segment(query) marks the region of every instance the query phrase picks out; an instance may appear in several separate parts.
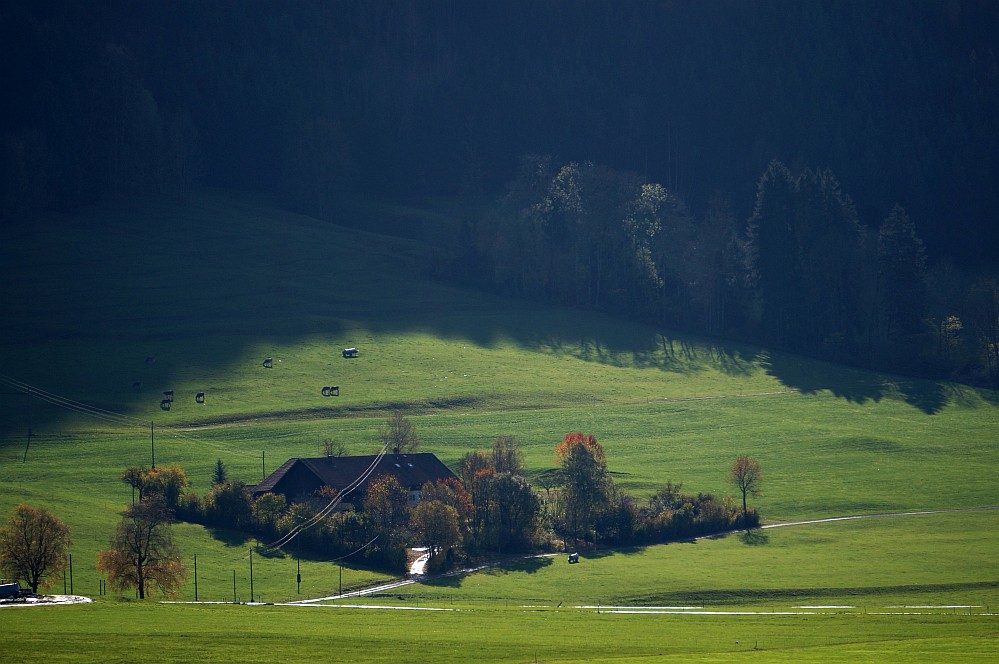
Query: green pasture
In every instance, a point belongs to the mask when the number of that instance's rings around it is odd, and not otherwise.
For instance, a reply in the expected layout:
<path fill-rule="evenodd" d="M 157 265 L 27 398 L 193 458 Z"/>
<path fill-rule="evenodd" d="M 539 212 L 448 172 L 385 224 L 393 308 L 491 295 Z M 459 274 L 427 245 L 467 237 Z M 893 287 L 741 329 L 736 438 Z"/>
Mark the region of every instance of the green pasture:
<path fill-rule="evenodd" d="M 987 613 L 999 606 L 999 563 L 991 553 L 999 550 L 999 510 L 877 518 L 762 529 L 715 538 L 630 549 L 583 552 L 580 564 L 568 565 L 564 555 L 530 558 L 461 577 L 446 577 L 385 592 L 385 601 L 415 605 L 487 606 L 494 603 L 540 607 L 575 606 L 674 607 L 709 610 L 787 611 L 806 606 L 834 606 L 843 610 L 880 611 L 903 605 L 948 606 L 974 606 L 976 612 Z"/>
<path fill-rule="evenodd" d="M 997 649 L 995 617 L 939 612 L 916 615 L 816 612 L 810 615 L 713 615 L 614 614 L 591 609 L 462 608 L 440 611 L 404 611 L 326 607 L 187 605 L 103 601 L 90 605 L 5 611 L 4 625 L 19 646 L 14 661 L 33 662 L 74 661 L 264 662 L 314 660 L 382 662 L 456 662 L 479 661 L 515 662 L 792 661 L 940 661 L 979 662 L 993 660 Z"/>
<path fill-rule="evenodd" d="M 959 385 L 874 374 L 713 339 L 696 338 L 585 312 L 519 302 L 458 288 L 433 279 L 440 259 L 420 241 L 380 236 L 275 210 L 248 198 L 214 193 L 101 207 L 8 230 L 1 285 L 0 343 L 4 353 L 0 401 L 0 514 L 21 502 L 46 505 L 72 527 L 74 592 L 96 597 L 95 605 L 1 610 L 0 620 L 15 639 L 33 644 L 39 659 L 124 658 L 143 634 L 160 660 L 290 658 L 334 646 L 356 660 L 466 660 L 474 643 L 478 659 L 513 661 L 697 660 L 760 659 L 931 661 L 996 652 L 996 618 L 980 615 L 999 605 L 999 511 L 963 512 L 774 528 L 716 539 L 631 550 L 584 552 L 584 563 L 569 567 L 562 557 L 515 562 L 492 570 L 400 588 L 364 603 L 462 609 L 435 613 L 319 607 L 164 605 L 100 595 L 94 561 L 132 493 L 117 477 L 130 464 L 180 464 L 203 495 L 216 459 L 223 458 L 231 476 L 253 484 L 291 456 L 317 456 L 322 438 L 341 440 L 352 454 L 372 453 L 389 413 L 401 408 L 415 424 L 423 446 L 451 465 L 501 434 L 519 437 L 530 478 L 554 466 L 553 447 L 571 430 L 594 434 L 604 447 L 616 483 L 641 501 L 670 479 L 690 491 L 732 495 L 727 469 L 740 453 L 759 459 L 766 479 L 763 494 L 750 500 L 768 524 L 836 516 L 997 506 L 999 406 L 995 393 Z M 253 598 L 275 603 L 330 595 L 388 579 L 389 575 L 345 562 L 253 553 Z M 233 601 L 250 600 L 250 551 L 257 543 L 236 534 L 178 523 L 174 534 L 191 565 L 197 555 L 199 601 Z M 777 612 L 806 604 L 857 607 L 811 615 L 624 615 L 566 607 L 675 605 Z M 933 609 L 928 616 L 879 616 L 874 610 L 897 605 L 976 606 L 967 613 Z M 439 225 L 440 216 L 392 209 L 393 218 Z M 22 383 L 47 392 L 46 399 L 21 394 Z M 194 600 L 193 577 L 176 599 Z M 176 393 L 169 411 L 160 407 L 165 389 Z M 339 385 L 340 397 L 322 397 L 324 385 Z M 339 356 L 347 345 L 360 348 L 357 360 Z"/>

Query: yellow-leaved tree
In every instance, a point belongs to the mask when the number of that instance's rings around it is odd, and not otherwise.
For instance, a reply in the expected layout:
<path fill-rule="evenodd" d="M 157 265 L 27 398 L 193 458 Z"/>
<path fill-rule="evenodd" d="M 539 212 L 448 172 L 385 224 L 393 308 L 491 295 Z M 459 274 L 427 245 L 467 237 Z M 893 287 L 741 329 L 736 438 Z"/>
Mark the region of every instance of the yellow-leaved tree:
<path fill-rule="evenodd" d="M 142 599 L 156 591 L 173 596 L 188 578 L 188 571 L 173 540 L 171 528 L 172 514 L 161 499 L 154 497 L 130 506 L 123 514 L 123 518 L 116 528 L 108 550 L 98 552 L 97 569 L 106 575 L 111 588 L 119 591 L 134 588 Z"/>
<path fill-rule="evenodd" d="M 66 568 L 71 541 L 68 527 L 45 508 L 21 504 L 12 512 L 5 527 L 0 528 L 0 569 L 4 574 L 26 582 L 34 594 L 40 587 L 47 588 L 52 585 L 46 580 L 49 576 L 62 574 Z"/>

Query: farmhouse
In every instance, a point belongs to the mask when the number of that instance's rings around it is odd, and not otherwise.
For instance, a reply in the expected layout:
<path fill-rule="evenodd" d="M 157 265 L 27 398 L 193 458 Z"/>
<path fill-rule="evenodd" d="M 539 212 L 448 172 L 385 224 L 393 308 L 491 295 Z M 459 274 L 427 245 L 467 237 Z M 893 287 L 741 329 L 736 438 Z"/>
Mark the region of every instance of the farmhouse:
<path fill-rule="evenodd" d="M 312 497 L 318 489 L 328 485 L 341 493 L 366 473 L 378 457 L 374 455 L 310 458 L 293 458 L 288 460 L 259 484 L 252 488 L 254 498 L 266 493 L 282 494 L 288 503 Z M 345 500 L 357 503 L 369 482 L 380 476 L 394 475 L 401 485 L 409 491 L 409 504 L 414 505 L 419 502 L 423 485 L 427 482 L 433 482 L 453 477 L 453 473 L 432 453 L 412 454 L 386 454 L 380 459 L 366 480 L 347 496 Z"/>

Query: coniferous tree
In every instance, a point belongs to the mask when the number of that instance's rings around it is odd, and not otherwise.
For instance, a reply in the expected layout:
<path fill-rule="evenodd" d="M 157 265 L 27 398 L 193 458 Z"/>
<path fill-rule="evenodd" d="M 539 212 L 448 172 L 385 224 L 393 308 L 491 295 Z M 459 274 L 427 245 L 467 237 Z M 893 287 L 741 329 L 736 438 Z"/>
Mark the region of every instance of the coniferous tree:
<path fill-rule="evenodd" d="M 212 474 L 211 481 L 212 488 L 213 487 L 220 485 L 227 481 L 227 470 L 221 458 L 218 458 Z"/>
<path fill-rule="evenodd" d="M 796 181 L 796 234 L 798 238 L 798 260 L 803 281 L 798 317 L 800 333 L 798 348 L 834 357 L 849 357 L 857 335 L 855 326 L 860 306 L 861 229 L 852 200 L 842 192 L 838 179 L 827 169 L 816 171 L 805 170 Z"/>
<path fill-rule="evenodd" d="M 999 385 L 999 281 L 992 278 L 981 278 L 973 286 L 968 297 L 968 321 L 984 376 L 994 388 Z"/>
<path fill-rule="evenodd" d="M 794 225 L 795 205 L 795 184 L 790 172 L 781 162 L 772 161 L 760 179 L 753 214 L 749 221 L 748 232 L 749 265 L 758 303 L 757 317 L 765 336 L 780 344 L 790 346 L 798 337 L 798 313 L 801 309 L 801 294 L 800 287 L 803 277 Z"/>
<path fill-rule="evenodd" d="M 910 361 L 919 354 L 919 337 L 923 334 L 927 292 L 926 256 L 922 241 L 918 236 L 914 225 L 902 207 L 897 205 L 881 225 L 878 236 L 878 282 L 880 325 L 884 343 L 889 354 L 898 361 Z"/>

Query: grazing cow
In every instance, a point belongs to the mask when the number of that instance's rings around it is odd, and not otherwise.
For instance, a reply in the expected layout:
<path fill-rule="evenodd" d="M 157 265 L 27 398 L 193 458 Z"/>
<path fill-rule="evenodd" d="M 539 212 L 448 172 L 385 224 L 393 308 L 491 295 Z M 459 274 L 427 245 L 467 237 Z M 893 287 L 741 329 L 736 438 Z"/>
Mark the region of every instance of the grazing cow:
<path fill-rule="evenodd" d="M 263 366 L 266 368 L 272 368 L 273 358 L 269 357 L 266 357 L 263 362 Z"/>
<path fill-rule="evenodd" d="M 355 346 L 350 348 L 343 349 L 342 354 L 343 358 L 356 358 L 358 355 L 358 350 Z"/>
<path fill-rule="evenodd" d="M 339 386 L 331 386 L 330 389 L 330 396 L 339 396 Z"/>
<path fill-rule="evenodd" d="M 568 563 L 573 564 L 578 563 L 579 561 L 579 552 L 575 552 L 568 555 Z"/>
<path fill-rule="evenodd" d="M 172 390 L 167 390 L 169 391 L 164 391 L 163 394 L 166 398 L 165 400 L 172 402 L 173 400 L 174 395 L 174 391 Z"/>
<path fill-rule="evenodd" d="M 205 393 L 203 392 L 199 392 L 197 393 L 196 394 L 196 402 L 202 404 L 206 403 L 205 402 Z"/>
<path fill-rule="evenodd" d="M 159 407 L 163 410 L 168 411 L 171 409 L 172 399 L 162 399 Z"/>

